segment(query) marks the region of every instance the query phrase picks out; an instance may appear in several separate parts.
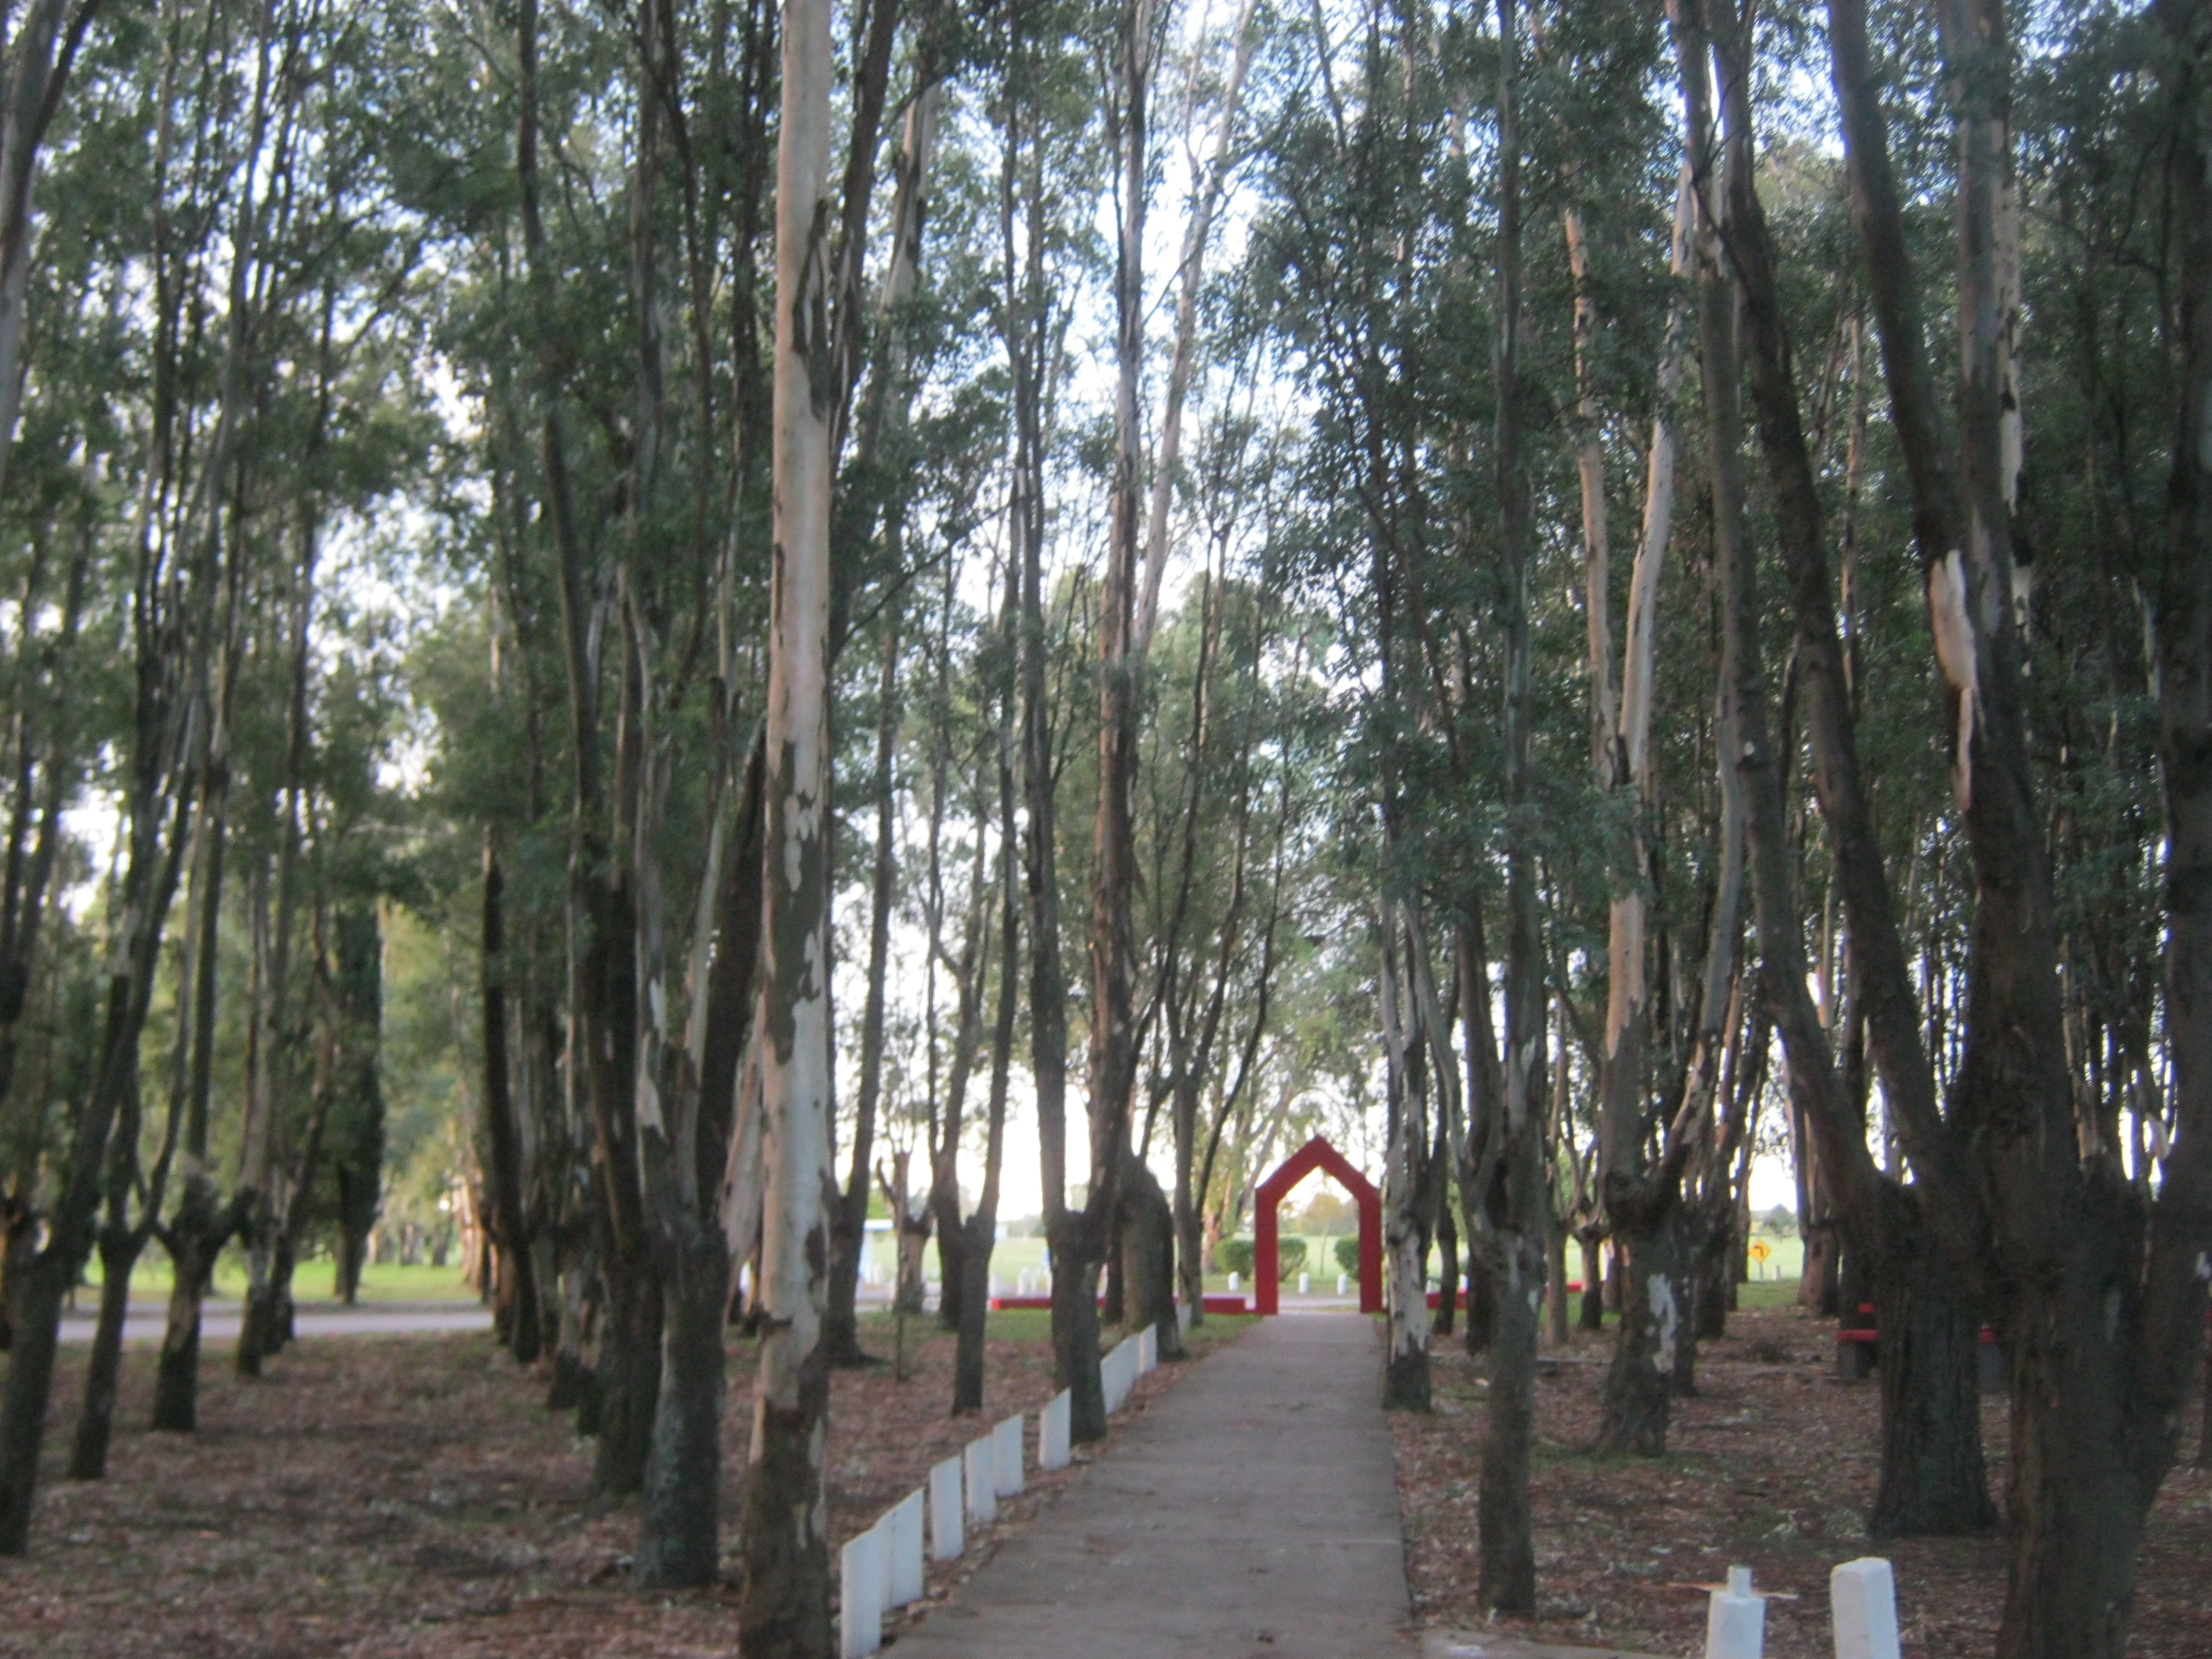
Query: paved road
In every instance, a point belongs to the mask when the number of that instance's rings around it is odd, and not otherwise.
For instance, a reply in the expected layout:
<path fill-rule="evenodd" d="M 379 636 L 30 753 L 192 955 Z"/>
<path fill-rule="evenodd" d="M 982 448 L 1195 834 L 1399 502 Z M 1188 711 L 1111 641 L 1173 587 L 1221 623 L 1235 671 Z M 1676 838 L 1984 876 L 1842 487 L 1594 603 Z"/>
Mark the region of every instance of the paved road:
<path fill-rule="evenodd" d="M 1379 1407 L 1381 1356 L 1373 1321 L 1355 1314 L 1311 1314 L 1271 1318 L 1213 1353 L 1120 1434 L 1093 1465 L 962 1589 L 897 1644 L 901 1659 L 1410 1659 L 1412 1643 L 1391 1437 Z"/>
<path fill-rule="evenodd" d="M 491 1326 L 490 1312 L 478 1304 L 464 1303 L 364 1304 L 349 1310 L 336 1304 L 299 1304 L 294 1324 L 298 1337 L 424 1334 L 487 1329 Z M 240 1327 L 240 1304 L 210 1299 L 203 1309 L 202 1334 L 204 1340 L 234 1340 Z M 125 1319 L 125 1341 L 161 1340 L 167 1318 L 164 1304 L 134 1304 Z M 64 1343 L 89 1343 L 95 1322 L 92 1310 L 82 1308 L 62 1320 L 61 1340 Z"/>

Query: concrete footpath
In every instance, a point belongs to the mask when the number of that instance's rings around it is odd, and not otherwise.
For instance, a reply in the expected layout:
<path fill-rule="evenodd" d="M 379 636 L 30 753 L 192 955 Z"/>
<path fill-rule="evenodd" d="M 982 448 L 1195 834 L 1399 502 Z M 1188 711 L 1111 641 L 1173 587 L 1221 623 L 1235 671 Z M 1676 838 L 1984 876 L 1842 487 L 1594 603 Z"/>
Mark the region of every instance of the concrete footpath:
<path fill-rule="evenodd" d="M 957 1593 L 896 1644 L 900 1659 L 1410 1659 L 1413 1653 L 1391 1436 L 1379 1405 L 1381 1356 L 1374 1321 L 1358 1315 L 1315 1313 L 1268 1318 L 1206 1358 L 1114 1439 L 1088 1470 Z"/>

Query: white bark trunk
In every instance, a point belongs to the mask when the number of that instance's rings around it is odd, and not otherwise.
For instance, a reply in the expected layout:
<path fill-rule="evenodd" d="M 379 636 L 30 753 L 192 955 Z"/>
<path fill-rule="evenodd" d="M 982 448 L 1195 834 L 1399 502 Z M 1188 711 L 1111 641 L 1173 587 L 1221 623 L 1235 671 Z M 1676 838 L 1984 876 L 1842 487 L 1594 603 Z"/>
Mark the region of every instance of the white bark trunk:
<path fill-rule="evenodd" d="M 1656 608 L 1659 583 L 1670 532 L 1674 496 L 1674 438 L 1671 418 L 1682 376 L 1684 331 L 1680 304 L 1670 308 L 1659 376 L 1659 403 L 1653 420 L 1641 532 L 1631 582 L 1619 714 L 1611 787 L 1632 789 L 1638 803 L 1648 799 L 1650 781 L 1650 740 L 1656 660 Z M 1645 1000 L 1645 901 L 1640 881 L 1615 894 L 1610 907 L 1608 993 L 1604 1044 L 1608 1064 L 1618 1051 L 1624 1030 L 1640 1018 Z M 1679 279 L 1685 270 L 1691 191 L 1687 163 L 1679 178 L 1669 270 Z M 1604 669 L 1593 657 L 1593 685 L 1601 682 Z M 1591 637 L 1594 651 L 1601 642 L 1594 624 Z"/>
<path fill-rule="evenodd" d="M 764 1345 L 759 1370 L 761 1400 L 783 1407 L 797 1403 L 797 1369 L 812 1346 L 825 1279 L 808 1261 L 807 1238 L 823 1224 L 823 1196 L 830 1170 L 830 1023 L 825 947 L 829 763 L 825 673 L 829 605 L 830 437 L 834 389 L 829 383 L 825 227 L 831 48 L 829 6 L 821 0 L 790 0 L 787 6 L 778 193 L 776 361 L 774 389 L 774 556 L 768 719 L 767 858 L 764 902 L 763 1144 L 765 1162 L 763 1301 L 777 1329 Z"/>
<path fill-rule="evenodd" d="M 827 192 L 833 52 L 830 0 L 786 0 L 777 182 L 776 319 L 773 408 L 774 538 L 767 720 L 763 981 L 756 1043 L 762 1082 L 763 1240 L 759 1294 L 766 1317 L 758 1363 L 745 1520 L 746 1588 L 738 1625 L 744 1649 L 812 1657 L 828 1653 L 830 1577 L 823 1456 L 829 1389 L 817 1352 L 827 1298 L 828 1224 L 833 1191 L 831 1061 L 828 971 L 830 762 L 826 678 L 830 591 L 831 428 L 839 400 L 830 332 L 826 234 L 835 211 Z"/>

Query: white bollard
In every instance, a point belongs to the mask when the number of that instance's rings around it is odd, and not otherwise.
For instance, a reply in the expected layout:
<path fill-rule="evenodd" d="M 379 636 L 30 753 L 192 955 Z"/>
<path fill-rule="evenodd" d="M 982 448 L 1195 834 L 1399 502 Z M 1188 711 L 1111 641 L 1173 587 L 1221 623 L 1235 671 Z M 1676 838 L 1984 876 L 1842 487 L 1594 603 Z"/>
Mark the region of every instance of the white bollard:
<path fill-rule="evenodd" d="M 1241 1288 L 1240 1274 L 1232 1271 L 1228 1276 L 1227 1287 L 1230 1293 L 1238 1293 Z"/>
<path fill-rule="evenodd" d="M 1158 1330 L 1156 1327 L 1148 1325 L 1139 1334 L 1137 1340 L 1137 1371 L 1139 1376 L 1149 1373 L 1158 1367 Z"/>
<path fill-rule="evenodd" d="M 925 1588 L 924 1542 L 925 1496 L 919 1488 L 889 1511 L 878 1524 L 878 1530 L 884 1535 L 886 1608 L 902 1607 L 923 1598 Z"/>
<path fill-rule="evenodd" d="M 942 1461 L 932 1468 L 927 1487 L 932 1559 L 940 1562 L 957 1559 L 964 1550 L 964 1537 L 962 1460 L 957 1457 Z"/>
<path fill-rule="evenodd" d="M 1302 1295 L 1310 1294 L 1311 1278 L 1310 1273 L 1302 1272 L 1299 1276 L 1298 1284 L 1298 1292 Z"/>
<path fill-rule="evenodd" d="M 1133 1387 L 1137 1372 L 1137 1357 L 1133 1339 L 1124 1339 L 1110 1353 L 1102 1365 L 1102 1382 L 1107 1395 L 1107 1409 L 1109 1414 L 1120 1409 Z"/>
<path fill-rule="evenodd" d="M 988 1292 L 989 1298 L 996 1300 L 1000 1297 L 1001 1292 L 1000 1278 L 994 1273 L 988 1275 Z"/>
<path fill-rule="evenodd" d="M 988 1435 L 969 1443 L 963 1455 L 966 1519 L 970 1524 L 979 1526 L 991 1522 L 996 1517 L 996 1492 L 993 1437 Z"/>
<path fill-rule="evenodd" d="M 1764 1598 L 1752 1592 L 1752 1572 L 1748 1567 L 1731 1565 L 1725 1587 L 1711 1592 L 1705 1659 L 1761 1659 L 1763 1646 Z"/>
<path fill-rule="evenodd" d="M 1038 1461 L 1041 1469 L 1050 1471 L 1066 1468 L 1071 1461 L 1071 1424 L 1072 1395 L 1064 1389 L 1047 1403 L 1040 1415 Z"/>
<path fill-rule="evenodd" d="M 1831 1589 L 1834 1650 L 1837 1659 L 1899 1659 L 1900 1644 L 1892 1563 L 1882 1558 L 1862 1558 L 1838 1565 L 1832 1571 Z"/>
<path fill-rule="evenodd" d="M 1348 1275 L 1340 1273 L 1337 1277 L 1336 1292 L 1339 1297 L 1346 1295 L 1348 1290 Z"/>
<path fill-rule="evenodd" d="M 884 1584 L 883 1535 L 878 1529 L 872 1528 L 847 1542 L 840 1553 L 840 1659 L 865 1659 L 880 1649 Z"/>
<path fill-rule="evenodd" d="M 1018 1414 L 998 1423 L 992 1433 L 994 1496 L 1000 1499 L 1017 1496 L 1024 1490 L 1024 1418 Z"/>

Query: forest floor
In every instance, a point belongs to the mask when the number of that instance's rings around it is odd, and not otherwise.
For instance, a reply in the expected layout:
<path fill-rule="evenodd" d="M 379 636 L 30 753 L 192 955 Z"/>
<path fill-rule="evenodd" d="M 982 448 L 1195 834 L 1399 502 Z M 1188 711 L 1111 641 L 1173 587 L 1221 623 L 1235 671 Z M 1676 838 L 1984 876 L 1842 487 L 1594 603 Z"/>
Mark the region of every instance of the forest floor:
<path fill-rule="evenodd" d="M 434 1655 L 441 1659 L 664 1659 L 733 1652 L 737 1610 L 735 1529 L 750 1431 L 750 1349 L 733 1352 L 723 1443 L 725 1584 L 711 1590 L 646 1593 L 629 1588 L 635 1504 L 595 1505 L 590 1493 L 592 1448 L 486 1334 L 302 1340 L 250 1382 L 232 1373 L 228 1345 L 210 1345 L 203 1374 L 200 1432 L 185 1437 L 148 1432 L 155 1351 L 140 1344 L 127 1352 L 109 1480 L 80 1484 L 61 1478 L 82 1382 L 82 1351 L 65 1352 L 51 1417 L 30 1557 L 0 1562 L 0 1655 L 9 1659 L 363 1659 Z M 949 1419 L 953 1341 L 927 1318 L 907 1322 L 902 1381 L 889 1364 L 835 1374 L 828 1464 L 833 1547 L 866 1527 L 993 1421 L 1040 1407 L 1053 1394 L 1048 1315 L 992 1316 L 983 1418 Z M 930 1567 L 929 1599 L 940 1601 L 1075 1474 L 1030 1468 L 1029 1486 L 958 1562 Z M 1183 1370 L 1168 1365 L 1146 1377 L 1112 1427 L 1116 1434 Z M 896 1344 L 890 1318 L 864 1316 L 863 1344 L 888 1358 Z M 1248 1322 L 1215 1320 L 1197 1340 L 1218 1344 Z"/>
<path fill-rule="evenodd" d="M 1843 1384 L 1836 1376 L 1832 1324 L 1778 1308 L 1733 1315 L 1727 1340 L 1699 1346 L 1697 1398 L 1674 1401 L 1668 1456 L 1648 1461 L 1590 1455 L 1612 1334 L 1577 1334 L 1567 1350 L 1545 1349 L 1539 1369 L 1534 1498 L 1540 1608 L 1534 1619 L 1498 1620 L 1499 1627 L 1529 1638 L 1674 1656 L 1701 1652 L 1708 1598 L 1694 1586 L 1719 1580 L 1730 1563 L 1752 1566 L 1756 1587 L 1796 1596 L 1767 1603 L 1765 1651 L 1771 1659 L 1826 1659 L 1832 1652 L 1827 1577 L 1833 1565 L 1865 1554 L 1886 1554 L 1894 1562 L 1905 1659 L 1942 1659 L 1992 1653 L 2006 1576 L 2002 1539 L 1868 1540 L 1863 1521 L 1878 1477 L 1878 1383 Z M 1393 1416 L 1408 1571 L 1417 1619 L 1425 1625 L 1475 1629 L 1487 1625 L 1478 1600 L 1476 1497 L 1484 1419 L 1482 1370 L 1453 1339 L 1433 1343 L 1434 1414 Z M 2212 1471 L 2187 1462 L 2169 1475 L 2149 1518 L 2129 1652 L 2137 1659 L 2200 1659 L 2212 1652 L 2212 1602 L 2203 1577 L 2212 1553 Z M 2004 1397 L 1984 1398 L 1982 1420 L 1992 1496 L 2002 1496 L 2008 1431 Z M 2192 1414 L 2184 1457 L 2197 1452 Z"/>

